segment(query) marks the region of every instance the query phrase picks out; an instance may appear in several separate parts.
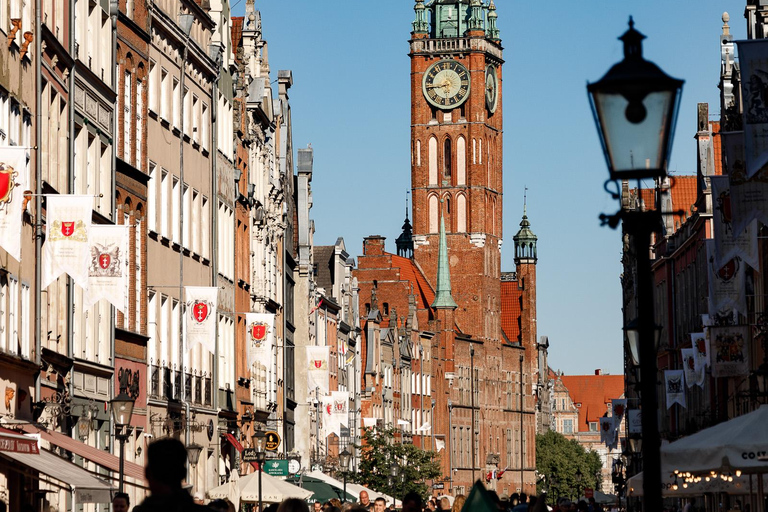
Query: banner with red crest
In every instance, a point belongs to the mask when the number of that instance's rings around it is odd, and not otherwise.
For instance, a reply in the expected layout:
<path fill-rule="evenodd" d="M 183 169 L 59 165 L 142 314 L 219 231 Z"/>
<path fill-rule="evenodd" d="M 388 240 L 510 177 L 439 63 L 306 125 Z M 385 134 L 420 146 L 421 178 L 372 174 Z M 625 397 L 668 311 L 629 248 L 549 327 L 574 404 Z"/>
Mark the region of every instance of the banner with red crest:
<path fill-rule="evenodd" d="M 768 105 L 765 92 L 768 88 L 768 41 L 761 38 L 737 41 L 741 76 L 741 97 L 743 104 L 743 119 L 745 146 L 746 175 L 749 179 L 768 164 Z"/>
<path fill-rule="evenodd" d="M 195 287 L 185 286 L 186 309 L 184 314 L 185 322 L 184 327 L 185 351 L 189 350 L 199 343 L 203 345 L 211 354 L 215 353 L 218 291 L 218 287 Z"/>
<path fill-rule="evenodd" d="M 729 176 L 731 203 L 731 211 L 733 232 L 738 233 L 744 231 L 752 220 L 756 219 L 768 226 L 768 166 L 761 168 L 753 177 L 747 177 L 744 153 L 745 149 L 744 132 L 721 132 L 722 150 L 724 154 L 723 165 L 723 173 Z"/>
<path fill-rule="evenodd" d="M 612 399 L 611 402 L 612 416 L 614 424 L 614 428 L 618 430 L 624 418 L 627 407 L 627 399 Z"/>
<path fill-rule="evenodd" d="M 128 312 L 129 242 L 130 225 L 92 225 L 89 237 L 90 253 L 89 280 L 89 289 L 85 300 L 86 306 L 90 307 L 103 298 L 125 314 Z"/>
<path fill-rule="evenodd" d="M 696 352 L 694 348 L 688 349 L 681 349 L 682 362 L 685 375 L 685 380 L 689 389 L 695 385 L 704 388 L 705 372 L 704 366 L 698 369 L 696 367 Z"/>
<path fill-rule="evenodd" d="M 77 285 L 87 291 L 89 284 L 90 250 L 89 241 L 93 203 L 93 195 L 48 195 L 46 201 L 46 239 L 43 247 L 42 278 L 41 288 L 45 289 L 60 276 L 65 273 L 69 275 Z"/>
<path fill-rule="evenodd" d="M 710 364 L 709 359 L 709 347 L 710 345 L 708 337 L 705 333 L 690 333 L 694 354 L 694 367 L 697 372 L 700 371 L 704 372 L 704 368 Z"/>
<path fill-rule="evenodd" d="M 246 322 L 247 334 L 246 332 L 248 362 L 249 366 L 260 360 L 268 369 L 272 367 L 275 324 L 275 315 L 263 313 L 246 313 Z"/>
<path fill-rule="evenodd" d="M 744 325 L 709 327 L 711 355 L 710 355 L 712 374 L 713 378 L 726 377 L 746 376 L 749 372 L 749 326 Z"/>
<path fill-rule="evenodd" d="M 601 442 L 607 446 L 610 446 L 614 444 L 616 436 L 616 429 L 614 429 L 614 422 L 612 417 L 599 417 L 600 434 Z"/>
<path fill-rule="evenodd" d="M 27 147 L 0 147 L 0 245 L 11 257 L 20 262 L 21 258 L 23 199 L 23 193 L 30 188 L 29 175 L 27 164 Z"/>
<path fill-rule="evenodd" d="M 345 391 L 333 391 L 323 398 L 323 412 L 322 416 L 323 420 L 323 438 L 327 438 L 332 433 L 341 438 L 341 427 L 348 424 L 349 402 L 349 393 Z"/>
<path fill-rule="evenodd" d="M 664 374 L 665 382 L 666 399 L 667 409 L 671 408 L 676 403 L 686 409 L 686 402 L 684 378 L 684 374 L 683 370 L 665 370 Z"/>
<path fill-rule="evenodd" d="M 329 392 L 329 358 L 330 354 L 328 346 L 306 346 L 307 367 L 306 365 L 308 390 L 312 394 L 316 391 L 324 395 Z"/>
<path fill-rule="evenodd" d="M 709 287 L 709 314 L 713 317 L 719 317 L 733 310 L 747 315 L 745 289 L 745 265 L 742 259 L 737 256 L 722 264 L 716 261 L 714 241 L 710 239 L 706 241 L 707 255 L 707 267 Z"/>
<path fill-rule="evenodd" d="M 757 243 L 757 222 L 753 221 L 748 223 L 747 228 L 739 232 L 733 231 L 732 203 L 729 180 L 728 176 L 711 176 L 713 210 L 713 227 L 715 246 L 715 259 L 717 263 L 726 262 L 735 257 L 739 257 L 747 264 L 757 270 L 759 265 Z"/>

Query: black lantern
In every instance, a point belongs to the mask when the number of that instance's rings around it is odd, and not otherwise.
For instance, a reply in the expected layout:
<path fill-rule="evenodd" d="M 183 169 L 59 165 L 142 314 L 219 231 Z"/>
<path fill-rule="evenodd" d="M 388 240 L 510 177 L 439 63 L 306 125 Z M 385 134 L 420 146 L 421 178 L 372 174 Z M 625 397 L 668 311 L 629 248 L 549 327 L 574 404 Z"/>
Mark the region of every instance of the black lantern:
<path fill-rule="evenodd" d="M 624 329 L 630 353 L 631 360 L 634 366 L 636 367 L 640 365 L 640 338 L 639 323 L 636 319 L 629 322 Z M 662 327 L 654 324 L 654 350 L 658 350 L 660 342 Z"/>
<path fill-rule="evenodd" d="M 343 451 L 339 455 L 339 461 L 343 475 L 343 483 L 344 487 L 343 492 L 343 502 L 346 503 L 347 499 L 347 474 L 351 455 L 345 446 Z"/>
<path fill-rule="evenodd" d="M 203 448 L 202 446 L 196 443 L 193 443 L 186 447 L 188 456 L 188 461 L 193 467 L 197 465 L 201 453 Z"/>
<path fill-rule="evenodd" d="M 628 179 L 639 179 L 665 176 L 684 81 L 669 77 L 655 64 L 642 57 L 642 40 L 646 37 L 634 29 L 634 22 L 630 16 L 629 29 L 620 39 L 624 44 L 624 59 L 615 65 L 597 82 L 588 84 L 588 93 L 607 163 L 611 180 Z"/>
<path fill-rule="evenodd" d="M 263 512 L 262 495 L 262 479 L 263 465 L 266 460 L 266 452 L 264 448 L 264 440 L 265 436 L 264 432 L 258 431 L 252 436 L 252 440 L 255 446 L 256 452 L 256 461 L 258 464 L 258 510 Z"/>
<path fill-rule="evenodd" d="M 110 401 L 110 405 L 112 414 L 116 429 L 123 430 L 124 427 L 130 425 L 133 410 L 135 401 L 129 396 L 125 392 L 121 392 L 114 398 Z"/>

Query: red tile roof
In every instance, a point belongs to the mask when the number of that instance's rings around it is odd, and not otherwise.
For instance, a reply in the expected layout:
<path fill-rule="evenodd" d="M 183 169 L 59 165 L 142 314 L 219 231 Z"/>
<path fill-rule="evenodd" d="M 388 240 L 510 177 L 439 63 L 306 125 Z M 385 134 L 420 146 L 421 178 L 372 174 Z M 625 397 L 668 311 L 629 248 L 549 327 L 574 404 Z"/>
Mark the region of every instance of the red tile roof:
<path fill-rule="evenodd" d="M 242 29 L 244 21 L 244 17 L 240 16 L 241 17 L 231 17 L 231 42 L 233 47 L 236 60 L 237 60 L 237 53 L 236 49 L 240 46 L 242 35 Z"/>
<path fill-rule="evenodd" d="M 414 287 L 414 293 L 417 299 L 421 303 L 417 304 L 417 309 L 428 309 L 434 301 L 435 293 L 420 269 L 413 260 L 392 254 L 388 254 L 391 258 L 393 267 L 399 268 L 401 280 L 406 280 L 412 283 Z"/>
<path fill-rule="evenodd" d="M 617 399 L 622 397 L 624 393 L 624 375 L 602 375 L 568 376 L 564 375 L 560 377 L 563 384 L 568 390 L 571 400 L 576 404 L 581 404 L 579 410 L 578 432 L 589 431 L 589 422 L 599 422 L 599 418 L 606 414 L 608 410 L 608 405 L 612 399 Z"/>
<path fill-rule="evenodd" d="M 676 230 L 692 213 L 692 206 L 695 204 L 698 197 L 698 180 L 697 176 L 689 175 L 678 175 L 676 176 L 670 176 L 672 203 L 672 207 L 674 211 L 682 211 L 683 215 L 677 214 L 673 215 Z M 656 209 L 654 189 L 641 189 L 641 198 L 645 208 L 651 210 Z M 637 193 L 636 189 L 632 192 Z"/>
<path fill-rule="evenodd" d="M 519 287 L 519 283 L 516 281 L 501 281 L 501 326 L 504 333 L 509 341 L 514 342 L 520 341 L 520 329 L 521 305 L 520 300 L 524 291 Z"/>

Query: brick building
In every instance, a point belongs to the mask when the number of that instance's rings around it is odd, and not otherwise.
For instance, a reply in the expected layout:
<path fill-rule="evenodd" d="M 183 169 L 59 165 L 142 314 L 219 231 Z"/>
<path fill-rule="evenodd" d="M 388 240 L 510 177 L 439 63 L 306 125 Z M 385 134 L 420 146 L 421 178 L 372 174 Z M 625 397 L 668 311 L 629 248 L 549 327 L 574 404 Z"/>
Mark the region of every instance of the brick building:
<path fill-rule="evenodd" d="M 413 228 L 408 218 L 397 242 L 398 255 L 386 252 L 383 236 L 366 237 L 356 276 L 360 285 L 363 378 L 360 399 L 364 424 L 402 425 L 403 434 L 421 446 L 435 446 L 441 458 L 445 488 L 455 494 L 467 492 L 474 481 L 496 470 L 508 470 L 501 479 L 489 478 L 486 483 L 499 492 L 531 491 L 534 485 L 538 346 L 536 342 L 536 238 L 525 215 L 514 241 L 516 273 L 501 275 L 502 212 L 503 110 L 501 87 L 503 60 L 494 2 L 438 1 L 428 4 L 417 0 L 410 44 L 411 74 L 411 177 Z M 389 361 L 389 344 L 397 360 Z"/>

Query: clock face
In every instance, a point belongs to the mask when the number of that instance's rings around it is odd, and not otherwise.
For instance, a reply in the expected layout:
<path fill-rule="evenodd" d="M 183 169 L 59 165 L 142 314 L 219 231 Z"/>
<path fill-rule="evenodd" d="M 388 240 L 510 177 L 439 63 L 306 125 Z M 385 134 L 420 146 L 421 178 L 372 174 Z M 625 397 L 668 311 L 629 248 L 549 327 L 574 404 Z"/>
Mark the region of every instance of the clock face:
<path fill-rule="evenodd" d="M 289 473 L 294 474 L 295 474 L 299 473 L 301 469 L 299 460 L 294 459 L 289 459 L 288 464 L 288 469 Z"/>
<path fill-rule="evenodd" d="M 490 113 L 494 113 L 498 104 L 498 79 L 495 66 L 490 65 L 486 67 L 485 90 L 486 105 Z"/>
<path fill-rule="evenodd" d="M 439 109 L 450 110 L 460 105 L 468 98 L 470 89 L 470 75 L 467 69 L 457 61 L 448 59 L 439 61 L 428 68 L 424 75 L 423 82 L 423 92 L 428 102 Z"/>

